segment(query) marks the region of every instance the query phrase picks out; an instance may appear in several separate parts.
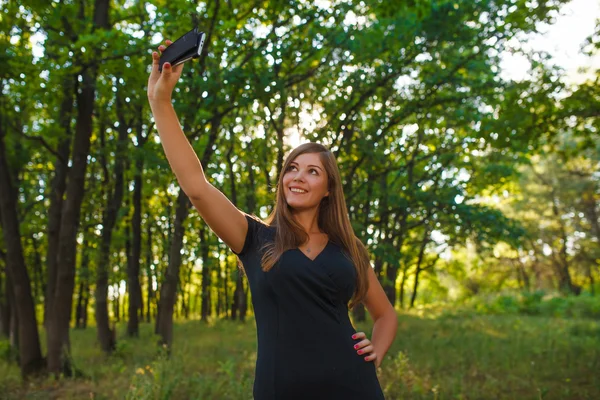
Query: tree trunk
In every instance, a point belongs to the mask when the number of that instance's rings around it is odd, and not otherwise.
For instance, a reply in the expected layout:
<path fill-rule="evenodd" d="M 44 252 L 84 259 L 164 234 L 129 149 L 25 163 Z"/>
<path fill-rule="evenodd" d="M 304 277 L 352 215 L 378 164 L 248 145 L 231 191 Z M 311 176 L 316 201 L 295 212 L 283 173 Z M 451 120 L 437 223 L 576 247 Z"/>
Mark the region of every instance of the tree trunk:
<path fill-rule="evenodd" d="M 62 138 L 58 146 L 58 155 L 54 167 L 55 173 L 51 185 L 50 204 L 48 212 L 48 223 L 47 234 L 48 240 L 46 254 L 47 283 L 45 291 L 44 314 L 44 323 L 46 326 L 47 316 L 52 307 L 52 303 L 56 287 L 58 252 L 60 225 L 62 215 L 63 199 L 66 188 L 66 182 L 69 169 L 67 164 L 70 154 L 70 146 L 72 138 L 71 123 L 74 96 L 78 87 L 77 76 L 67 76 L 64 81 L 63 86 L 63 98 L 59 113 L 61 130 L 63 131 Z"/>
<path fill-rule="evenodd" d="M 217 295 L 216 314 L 217 318 L 221 315 L 222 311 L 223 301 L 222 295 L 223 296 L 222 284 L 223 278 L 222 280 L 220 269 L 220 265 L 216 265 L 217 269 L 216 280 L 215 284 L 213 286 L 216 290 Z"/>
<path fill-rule="evenodd" d="M 516 262 L 518 271 L 517 272 L 520 281 L 522 281 L 523 287 L 524 290 L 529 291 L 531 286 L 530 279 L 525 268 L 525 264 L 519 259 L 518 259 L 514 262 Z"/>
<path fill-rule="evenodd" d="M 81 206 L 83 200 L 87 165 L 87 159 L 89 154 L 96 89 L 97 66 L 93 61 L 90 66 L 81 72 L 82 82 L 81 92 L 77 96 L 77 118 L 73 148 L 73 160 L 67 181 L 66 196 L 63 206 L 60 227 L 56 285 L 50 313 L 47 336 L 48 360 L 48 371 L 58 376 L 61 372 L 70 377 L 73 373 L 70 357 L 69 323 L 71 314 L 75 279 L 75 258 Z M 95 0 L 93 24 L 94 28 L 108 28 L 109 0 Z"/>
<path fill-rule="evenodd" d="M 424 259 L 425 251 L 426 247 L 429 242 L 429 236 L 430 234 L 428 229 L 425 229 L 419 251 L 417 263 L 416 267 L 414 285 L 409 308 L 413 308 L 415 303 L 418 289 L 420 273 L 423 269 L 422 268 L 422 264 Z"/>
<path fill-rule="evenodd" d="M 80 280 L 79 286 L 77 303 L 75 313 L 75 328 L 79 329 L 83 328 L 81 323 L 83 315 L 84 293 L 84 284 L 83 280 Z"/>
<path fill-rule="evenodd" d="M 133 240 L 131 248 L 131 254 L 128 258 L 127 267 L 127 280 L 129 292 L 128 317 L 127 334 L 131 337 L 137 337 L 139 334 L 139 324 L 138 313 L 141 308 L 141 290 L 139 278 L 141 247 L 141 198 L 135 198 L 141 195 L 141 189 L 136 189 L 141 183 L 141 179 L 136 177 L 133 184 L 137 186 L 134 190 L 134 213 L 132 222 L 134 231 L 133 236 Z"/>
<path fill-rule="evenodd" d="M 87 325 L 87 307 L 89 296 L 89 260 L 91 245 L 89 238 L 90 234 L 86 229 L 84 236 L 84 245 L 81 251 L 81 258 L 79 280 L 80 283 L 76 309 L 75 312 L 75 327 L 79 329 L 84 329 Z"/>
<path fill-rule="evenodd" d="M 11 283 L 10 287 L 14 296 L 14 304 L 15 316 L 18 328 L 19 358 L 20 362 L 21 373 L 24 378 L 28 377 L 42 370 L 44 362 L 42 357 L 34 304 L 28 272 L 25 263 L 21 239 L 20 225 L 18 219 L 17 200 L 18 202 L 17 182 L 13 182 L 8 162 L 8 156 L 5 145 L 6 132 L 1 129 L 4 124 L 0 120 L 0 212 L 2 232 L 4 237 L 4 244 L 6 248 L 6 266 L 7 276 Z"/>
<path fill-rule="evenodd" d="M 137 337 L 139 334 L 139 328 L 138 311 L 143 309 L 141 302 L 142 297 L 139 277 L 140 273 L 141 244 L 142 238 L 141 230 L 142 194 L 142 180 L 143 158 L 138 154 L 135 164 L 135 168 L 133 202 L 133 209 L 132 226 L 133 234 L 132 243 L 131 262 L 128 263 L 128 283 L 130 298 L 128 312 L 129 315 L 128 320 L 127 332 L 129 336 Z M 141 127 L 138 127 L 137 131 L 141 132 Z M 141 135 L 142 134 L 138 134 L 138 141 Z"/>
<path fill-rule="evenodd" d="M 185 295 L 186 299 L 185 304 L 185 318 L 188 319 L 193 312 L 191 312 L 191 299 L 193 286 L 192 283 L 192 276 L 193 268 L 191 264 L 188 270 L 186 286 L 187 289 Z"/>
<path fill-rule="evenodd" d="M 86 281 L 86 288 L 85 292 L 84 303 L 82 307 L 82 314 L 81 325 L 82 329 L 83 329 L 87 328 L 88 316 L 88 310 L 90 295 L 90 290 L 89 286 Z"/>
<path fill-rule="evenodd" d="M 125 320 L 126 314 L 126 304 L 128 304 L 128 301 L 127 288 L 126 288 L 122 296 L 120 314 L 124 321 Z"/>
<path fill-rule="evenodd" d="M 396 283 L 398 276 L 399 264 L 395 263 L 387 263 L 385 279 L 382 286 L 392 306 L 396 304 Z M 406 227 L 408 214 L 402 213 L 399 221 L 400 229 L 397 233 L 388 233 L 392 237 L 396 237 L 396 250 L 399 258 L 401 258 L 403 245 L 405 238 L 407 229 Z M 407 270 L 405 267 L 401 288 L 401 297 L 400 302 L 402 308 L 403 306 L 404 286 Z"/>
<path fill-rule="evenodd" d="M 184 226 L 184 222 L 188 215 L 190 202 L 186 194 L 181 189 L 177 199 L 177 205 L 174 232 L 170 249 L 169 264 L 160 290 L 159 309 L 157 325 L 157 332 L 161 338 L 161 342 L 170 348 L 172 341 L 172 334 L 173 314 L 179 282 L 179 273 L 181 261 L 181 251 L 183 244 Z"/>
<path fill-rule="evenodd" d="M 10 359 L 15 361 L 20 364 L 20 360 L 23 358 L 20 356 L 19 335 L 19 318 L 18 314 L 16 301 L 15 297 L 14 288 L 11 281 L 10 276 L 8 276 L 8 290 L 7 294 L 8 298 L 9 316 L 10 314 L 9 323 L 9 336 L 8 334 L 10 349 Z M 40 371 L 43 367 L 42 365 Z"/>
<path fill-rule="evenodd" d="M 236 285 L 234 293 L 234 296 L 231 308 L 231 319 L 235 321 L 238 317 L 238 311 L 239 313 L 239 320 L 243 322 L 241 307 L 243 303 L 245 295 L 243 285 L 243 272 L 240 268 L 236 268 Z"/>
<path fill-rule="evenodd" d="M 159 283 L 158 278 L 162 276 L 160 283 L 160 289 L 155 290 L 154 297 L 158 294 L 158 298 L 156 298 L 156 311 L 155 330 L 155 334 L 159 336 L 159 324 L 161 320 L 161 297 L 162 287 L 168 270 L 171 263 L 171 247 L 173 246 L 174 238 L 174 223 L 172 223 L 173 219 L 171 215 L 173 208 L 170 203 L 169 200 L 165 199 L 167 203 L 165 207 L 167 211 L 166 222 L 167 226 L 165 231 L 161 230 L 156 231 L 163 237 L 160 241 L 162 244 L 162 257 L 163 263 L 156 266 L 157 270 L 154 272 L 157 280 L 157 286 Z M 167 260 L 167 268 L 163 271 L 158 271 L 159 266 L 164 263 L 165 255 Z M 177 201 L 174 207 L 177 213 Z"/>
<path fill-rule="evenodd" d="M 113 285 L 115 296 L 113 303 L 113 312 L 115 319 L 116 322 L 120 322 L 120 303 L 121 301 L 119 289 L 119 284 L 114 284 L 116 285 Z"/>
<path fill-rule="evenodd" d="M 229 280 L 230 272 L 228 263 L 224 264 L 225 271 L 223 279 L 222 277 L 223 287 L 223 309 L 224 317 L 228 319 L 228 314 L 230 309 L 229 300 L 229 292 L 228 294 Z"/>
<path fill-rule="evenodd" d="M 8 302 L 8 289 L 9 291 L 8 283 L 6 278 L 3 279 L 3 274 L 6 268 L 1 268 L 0 271 L 0 337 L 8 339 L 10 334 L 10 310 Z"/>
<path fill-rule="evenodd" d="M 83 329 L 87 328 L 87 323 L 88 313 L 87 309 L 89 304 L 90 290 L 88 281 L 81 281 L 80 292 L 80 296 L 78 300 L 78 306 L 76 311 L 78 315 L 76 319 L 76 328 Z"/>
<path fill-rule="evenodd" d="M 238 258 L 238 264 L 236 267 L 236 285 L 232 306 L 231 319 L 233 320 L 238 319 L 243 322 L 245 321 L 248 307 L 247 302 L 247 293 L 244 285 L 243 278 L 244 274 L 240 260 Z M 256 214 L 255 179 L 254 171 L 251 167 L 247 169 L 248 175 L 248 187 L 246 199 L 246 212 L 249 214 Z M 247 143 L 247 154 L 253 154 L 252 142 Z M 254 160 L 246 160 L 246 163 L 251 165 Z"/>
<path fill-rule="evenodd" d="M 400 291 L 399 295 L 400 309 L 404 309 L 405 288 L 406 280 L 408 273 L 408 267 L 405 265 L 402 272 L 402 277 L 400 285 Z"/>
<path fill-rule="evenodd" d="M 200 251 L 202 262 L 202 269 L 201 296 L 202 300 L 201 311 L 201 320 L 207 323 L 211 309 L 210 305 L 211 279 L 212 268 L 211 267 L 211 262 L 209 259 L 209 252 L 207 234 L 205 225 L 203 225 L 200 235 L 201 240 L 200 247 Z"/>
<path fill-rule="evenodd" d="M 553 214 L 557 223 L 558 223 L 560 230 L 561 247 L 557 256 L 554 257 L 554 263 L 557 273 L 559 281 L 559 290 L 566 294 L 573 294 L 580 295 L 581 288 L 573 283 L 570 272 L 570 268 L 567 251 L 567 242 L 568 240 L 565 226 L 558 208 L 559 199 L 556 194 L 556 189 L 551 186 L 552 206 Z"/>
<path fill-rule="evenodd" d="M 387 295 L 388 299 L 392 305 L 396 303 L 396 289 L 395 285 L 398 271 L 397 272 L 396 264 L 392 263 L 387 263 L 386 274 L 384 284 L 384 291 Z"/>
<path fill-rule="evenodd" d="M 116 344 L 113 340 L 115 335 L 110 328 L 107 299 L 108 295 L 109 270 L 112 235 L 122 203 L 124 192 L 124 161 L 126 156 L 129 127 L 123 116 L 123 105 L 122 94 L 117 89 L 116 98 L 116 104 L 119 123 L 117 145 L 114 162 L 114 186 L 107 196 L 108 203 L 103 214 L 101 243 L 98 255 L 96 287 L 96 312 L 97 336 L 102 350 L 109 355 L 115 348 Z M 106 157 L 102 154 L 100 158 L 105 176 L 103 185 L 110 187 L 110 179 Z M 101 129 L 100 136 L 102 147 L 105 150 L 105 132 Z"/>
<path fill-rule="evenodd" d="M 187 217 L 191 204 L 187 196 L 182 189 L 178 195 L 174 229 L 169 255 L 169 261 L 165 275 L 165 280 L 161 286 L 156 329 L 161 338 L 161 342 L 166 345 L 170 349 L 172 340 L 173 309 L 176 301 L 177 287 L 179 280 L 179 273 L 181 262 L 181 250 L 183 246 L 184 222 Z M 214 146 L 221 124 L 222 115 L 218 115 L 211 119 L 211 127 L 209 136 L 201 160 L 201 165 L 205 166 L 208 165 L 214 151 Z"/>
<path fill-rule="evenodd" d="M 152 305 L 154 297 L 152 265 L 153 265 L 152 240 L 152 232 L 151 227 L 152 226 L 148 225 L 147 233 L 146 258 L 146 264 L 147 286 L 147 301 L 146 322 L 149 323 L 151 322 L 152 314 Z"/>
<path fill-rule="evenodd" d="M 38 301 L 42 298 L 42 293 L 44 293 L 46 284 L 44 281 L 43 272 L 43 263 L 42 258 L 40 252 L 40 246 L 37 239 L 32 234 L 31 240 L 33 251 L 33 272 L 32 293 L 34 304 L 34 309 L 36 309 Z"/>

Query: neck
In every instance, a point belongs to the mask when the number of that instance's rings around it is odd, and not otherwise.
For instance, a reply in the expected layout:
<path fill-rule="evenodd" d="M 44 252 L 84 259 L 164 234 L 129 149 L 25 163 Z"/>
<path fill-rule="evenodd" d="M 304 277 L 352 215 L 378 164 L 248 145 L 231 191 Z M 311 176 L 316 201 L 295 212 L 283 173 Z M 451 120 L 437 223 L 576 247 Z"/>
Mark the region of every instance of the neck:
<path fill-rule="evenodd" d="M 318 208 L 316 209 L 303 210 L 297 211 L 293 211 L 292 213 L 295 219 L 304 229 L 308 234 L 321 233 L 320 229 L 318 225 Z"/>

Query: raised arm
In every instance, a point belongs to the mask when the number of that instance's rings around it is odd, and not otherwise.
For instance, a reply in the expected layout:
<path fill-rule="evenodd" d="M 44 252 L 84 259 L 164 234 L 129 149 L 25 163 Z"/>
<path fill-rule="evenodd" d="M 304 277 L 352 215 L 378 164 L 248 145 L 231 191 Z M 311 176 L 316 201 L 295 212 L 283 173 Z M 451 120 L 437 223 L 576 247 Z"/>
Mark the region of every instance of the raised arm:
<path fill-rule="evenodd" d="M 183 64 L 173 67 L 168 63 L 164 63 L 162 73 L 158 71 L 159 55 L 156 51 L 152 53 L 153 60 L 152 69 L 149 79 L 147 95 L 162 145 L 170 165 L 182 189 L 208 225 L 233 251 L 238 252 L 242 250 L 248 228 L 248 224 L 244 213 L 234 206 L 227 197 L 206 180 L 201 163 L 183 132 L 171 102 L 172 92 L 181 75 Z M 165 46 L 160 45 L 159 50 L 164 52 Z M 167 40 L 165 45 L 171 45 L 171 41 Z"/>

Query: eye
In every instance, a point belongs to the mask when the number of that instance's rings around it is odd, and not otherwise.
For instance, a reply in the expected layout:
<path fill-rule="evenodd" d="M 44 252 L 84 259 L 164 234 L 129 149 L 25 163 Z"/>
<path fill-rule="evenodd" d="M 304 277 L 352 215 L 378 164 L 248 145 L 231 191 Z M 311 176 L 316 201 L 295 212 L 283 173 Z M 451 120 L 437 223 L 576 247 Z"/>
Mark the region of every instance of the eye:
<path fill-rule="evenodd" d="M 316 169 L 312 168 L 310 170 L 311 172 L 315 172 L 318 176 L 318 171 Z"/>
<path fill-rule="evenodd" d="M 286 171 L 290 171 L 294 168 L 297 168 L 293 165 L 290 166 L 289 165 Z"/>

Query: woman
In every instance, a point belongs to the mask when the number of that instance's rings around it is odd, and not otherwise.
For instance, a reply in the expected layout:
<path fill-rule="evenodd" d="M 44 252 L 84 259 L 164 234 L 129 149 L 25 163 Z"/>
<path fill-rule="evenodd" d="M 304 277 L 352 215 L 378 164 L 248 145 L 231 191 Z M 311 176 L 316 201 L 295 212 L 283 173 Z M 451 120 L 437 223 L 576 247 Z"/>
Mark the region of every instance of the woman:
<path fill-rule="evenodd" d="M 171 93 L 181 74 L 183 64 L 173 67 L 165 62 L 162 73 L 158 71 L 159 54 L 153 51 L 153 65 L 148 84 L 148 98 L 165 153 L 180 185 L 207 224 L 238 256 L 242 262 L 249 282 L 257 325 L 258 353 L 253 393 L 255 400 L 359 400 L 384 399 L 377 377 L 376 370 L 396 335 L 397 317 L 370 265 L 366 248 L 355 236 L 347 214 L 340 176 L 334 156 L 323 146 L 313 143 L 304 144 L 293 150 L 286 159 L 278 182 L 276 207 L 265 223 L 240 211 L 218 190 L 207 181 L 200 162 L 182 131 L 171 103 Z M 348 318 L 348 309 L 363 301 L 374 322 L 372 341 L 362 332 L 356 332 Z M 163 52 L 166 46 L 161 45 L 158 50 Z"/>

